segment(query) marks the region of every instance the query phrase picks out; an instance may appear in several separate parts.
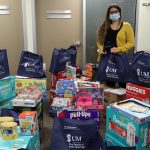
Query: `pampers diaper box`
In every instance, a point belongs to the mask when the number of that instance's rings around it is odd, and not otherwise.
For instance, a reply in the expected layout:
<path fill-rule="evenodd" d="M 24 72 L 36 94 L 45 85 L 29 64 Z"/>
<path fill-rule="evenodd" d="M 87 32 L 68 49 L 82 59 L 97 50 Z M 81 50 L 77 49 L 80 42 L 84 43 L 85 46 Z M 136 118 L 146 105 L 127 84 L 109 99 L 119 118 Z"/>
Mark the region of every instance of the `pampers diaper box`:
<path fill-rule="evenodd" d="M 150 105 L 134 99 L 129 99 L 119 102 L 115 103 L 111 106 L 107 106 L 106 126 L 106 139 L 108 146 L 117 146 L 132 147 L 136 146 L 136 150 L 146 150 L 150 149 Z"/>
<path fill-rule="evenodd" d="M 15 77 L 14 76 L 11 76 L 7 77 L 3 79 L 0 80 L 0 102 L 2 102 L 11 98 L 15 97 L 16 96 L 15 83 Z"/>

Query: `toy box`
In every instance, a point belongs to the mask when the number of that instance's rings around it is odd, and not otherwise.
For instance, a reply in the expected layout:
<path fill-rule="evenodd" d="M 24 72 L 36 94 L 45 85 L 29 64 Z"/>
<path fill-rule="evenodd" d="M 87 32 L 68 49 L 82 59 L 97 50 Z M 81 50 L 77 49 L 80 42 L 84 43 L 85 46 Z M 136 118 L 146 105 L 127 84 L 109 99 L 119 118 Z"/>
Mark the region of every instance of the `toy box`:
<path fill-rule="evenodd" d="M 66 77 L 69 78 L 75 78 L 76 76 L 76 67 L 71 67 L 73 66 L 66 65 Z"/>
<path fill-rule="evenodd" d="M 127 147 L 132 146 L 136 146 L 136 150 L 148 150 L 150 147 L 150 105 L 144 103 L 133 99 L 128 99 L 130 100 L 126 100 L 119 102 L 115 103 L 114 105 L 108 106 L 107 107 L 106 126 L 106 139 L 107 143 L 109 143 L 107 135 L 111 136 L 114 141 L 118 141 L 119 142 L 115 144 L 121 143 L 125 146 Z M 121 146 L 119 145 L 114 145 L 117 146 Z"/>
<path fill-rule="evenodd" d="M 92 106 L 92 98 L 89 92 L 78 92 L 78 98 L 76 104 L 78 106 Z"/>
<path fill-rule="evenodd" d="M 88 63 L 86 66 L 86 77 L 93 79 L 97 78 L 96 77 L 96 72 L 97 68 L 96 70 L 96 65 L 91 63 Z"/>
<path fill-rule="evenodd" d="M 24 90 L 29 86 L 39 86 L 39 87 L 43 94 L 42 100 L 46 100 L 46 78 L 39 79 L 35 78 L 18 78 L 17 76 L 16 81 L 16 90 L 17 94 Z"/>
<path fill-rule="evenodd" d="M 97 82 L 83 81 L 77 81 L 77 87 L 79 88 L 83 88 L 87 87 L 92 88 L 101 88 L 100 84 L 101 83 Z"/>
<path fill-rule="evenodd" d="M 22 112 L 19 116 L 20 132 L 21 135 L 35 135 L 35 134 L 38 130 L 38 122 L 37 115 L 36 111 L 26 111 Z"/>
<path fill-rule="evenodd" d="M 95 105 L 103 105 L 104 103 L 104 89 L 99 87 L 98 88 L 96 87 L 92 87 L 90 88 L 86 87 L 82 87 L 77 89 L 77 93 L 78 97 L 76 98 L 79 98 L 80 93 L 85 92 L 89 94 L 89 95 L 92 99 L 92 104 Z"/>
<path fill-rule="evenodd" d="M 51 105 L 51 106 L 60 107 L 68 107 L 74 105 L 74 103 L 75 103 L 73 98 L 67 98 L 59 97 L 55 97 L 53 100 L 53 101 Z"/>
<path fill-rule="evenodd" d="M 98 130 L 100 127 L 100 111 L 98 110 L 91 110 L 81 111 L 75 110 L 69 111 L 65 110 L 63 111 L 58 111 L 57 117 L 58 116 L 60 118 L 74 119 L 77 120 L 93 120 L 93 119 L 97 121 Z"/>
<path fill-rule="evenodd" d="M 76 81 L 72 80 L 59 80 L 56 85 L 56 95 L 62 96 L 66 98 L 72 98 L 76 97 L 76 91 L 77 85 Z"/>
<path fill-rule="evenodd" d="M 0 102 L 2 102 L 8 99 L 12 98 L 16 96 L 15 83 L 15 77 L 14 76 L 11 76 L 7 77 L 3 79 L 0 80 Z"/>
<path fill-rule="evenodd" d="M 126 97 L 127 99 L 132 98 L 136 98 L 134 99 L 140 100 L 149 104 L 150 104 L 150 88 L 145 87 L 130 83 L 127 83 L 126 88 Z"/>

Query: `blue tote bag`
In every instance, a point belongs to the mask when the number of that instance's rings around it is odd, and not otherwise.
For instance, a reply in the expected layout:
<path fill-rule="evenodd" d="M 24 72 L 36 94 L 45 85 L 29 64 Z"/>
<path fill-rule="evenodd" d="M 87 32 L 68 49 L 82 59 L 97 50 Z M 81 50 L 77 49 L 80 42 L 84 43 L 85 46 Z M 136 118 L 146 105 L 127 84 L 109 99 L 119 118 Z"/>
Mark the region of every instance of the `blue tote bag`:
<path fill-rule="evenodd" d="M 70 65 L 75 67 L 76 65 L 76 48 L 75 46 L 71 46 L 67 49 L 66 49 L 61 48 L 61 49 L 54 48 L 52 56 L 52 58 L 49 71 L 52 73 L 56 74 L 60 71 L 64 71 L 66 67 L 66 63 L 69 63 Z"/>
<path fill-rule="evenodd" d="M 34 78 L 38 78 L 45 77 L 45 73 L 43 69 L 43 57 L 40 55 L 33 53 L 32 53 L 28 51 L 22 51 L 21 57 L 20 60 L 18 69 L 17 74 L 17 75 L 22 76 L 33 78 L 36 77 Z"/>
<path fill-rule="evenodd" d="M 122 83 L 126 82 L 128 73 L 129 71 L 129 64 L 127 55 L 123 53 L 119 54 L 104 54 L 100 63 L 99 66 L 97 73 L 97 80 L 100 81 L 105 81 L 122 82 Z"/>
<path fill-rule="evenodd" d="M 51 148 L 50 150 L 89 150 L 100 150 L 99 134 L 97 131 L 97 125 L 95 120 L 91 120 L 83 121 L 78 120 L 62 119 L 56 118 L 55 117 L 52 131 L 52 135 Z"/>
<path fill-rule="evenodd" d="M 4 78 L 10 75 L 9 71 L 9 67 L 8 62 L 7 53 L 6 49 L 2 49 L 4 50 L 0 50 L 0 79 Z"/>
<path fill-rule="evenodd" d="M 130 68 L 128 82 L 129 82 L 143 86 L 148 87 L 150 87 L 150 54 L 143 51 L 142 51 L 135 53 L 133 57 L 132 58 Z"/>

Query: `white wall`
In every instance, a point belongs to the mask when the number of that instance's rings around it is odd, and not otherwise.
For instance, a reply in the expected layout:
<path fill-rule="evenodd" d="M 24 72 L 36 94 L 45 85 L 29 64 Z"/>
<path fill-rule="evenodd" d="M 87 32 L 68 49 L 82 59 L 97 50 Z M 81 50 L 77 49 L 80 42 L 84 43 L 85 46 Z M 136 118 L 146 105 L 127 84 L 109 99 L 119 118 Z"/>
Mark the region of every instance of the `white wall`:
<path fill-rule="evenodd" d="M 137 13 L 136 30 L 136 46 L 135 50 L 139 51 L 142 50 L 149 52 L 150 52 L 150 6 L 143 6 L 144 2 L 145 3 L 150 5 L 150 0 L 138 0 L 137 3 Z"/>
<path fill-rule="evenodd" d="M 35 0 L 22 0 L 22 9 L 23 19 L 23 23 L 24 39 L 24 50 L 37 53 L 36 49 L 37 45 L 36 44 L 36 27 L 35 12 Z"/>

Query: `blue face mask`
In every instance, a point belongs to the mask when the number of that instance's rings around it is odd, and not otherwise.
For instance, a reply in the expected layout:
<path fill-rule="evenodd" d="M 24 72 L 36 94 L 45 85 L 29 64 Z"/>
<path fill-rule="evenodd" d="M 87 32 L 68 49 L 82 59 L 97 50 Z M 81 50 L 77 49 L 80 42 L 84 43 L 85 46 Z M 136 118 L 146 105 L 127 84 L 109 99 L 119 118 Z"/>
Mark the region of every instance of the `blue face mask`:
<path fill-rule="evenodd" d="M 120 18 L 120 13 L 113 13 L 112 15 L 111 13 L 109 19 L 113 21 L 118 21 Z"/>

